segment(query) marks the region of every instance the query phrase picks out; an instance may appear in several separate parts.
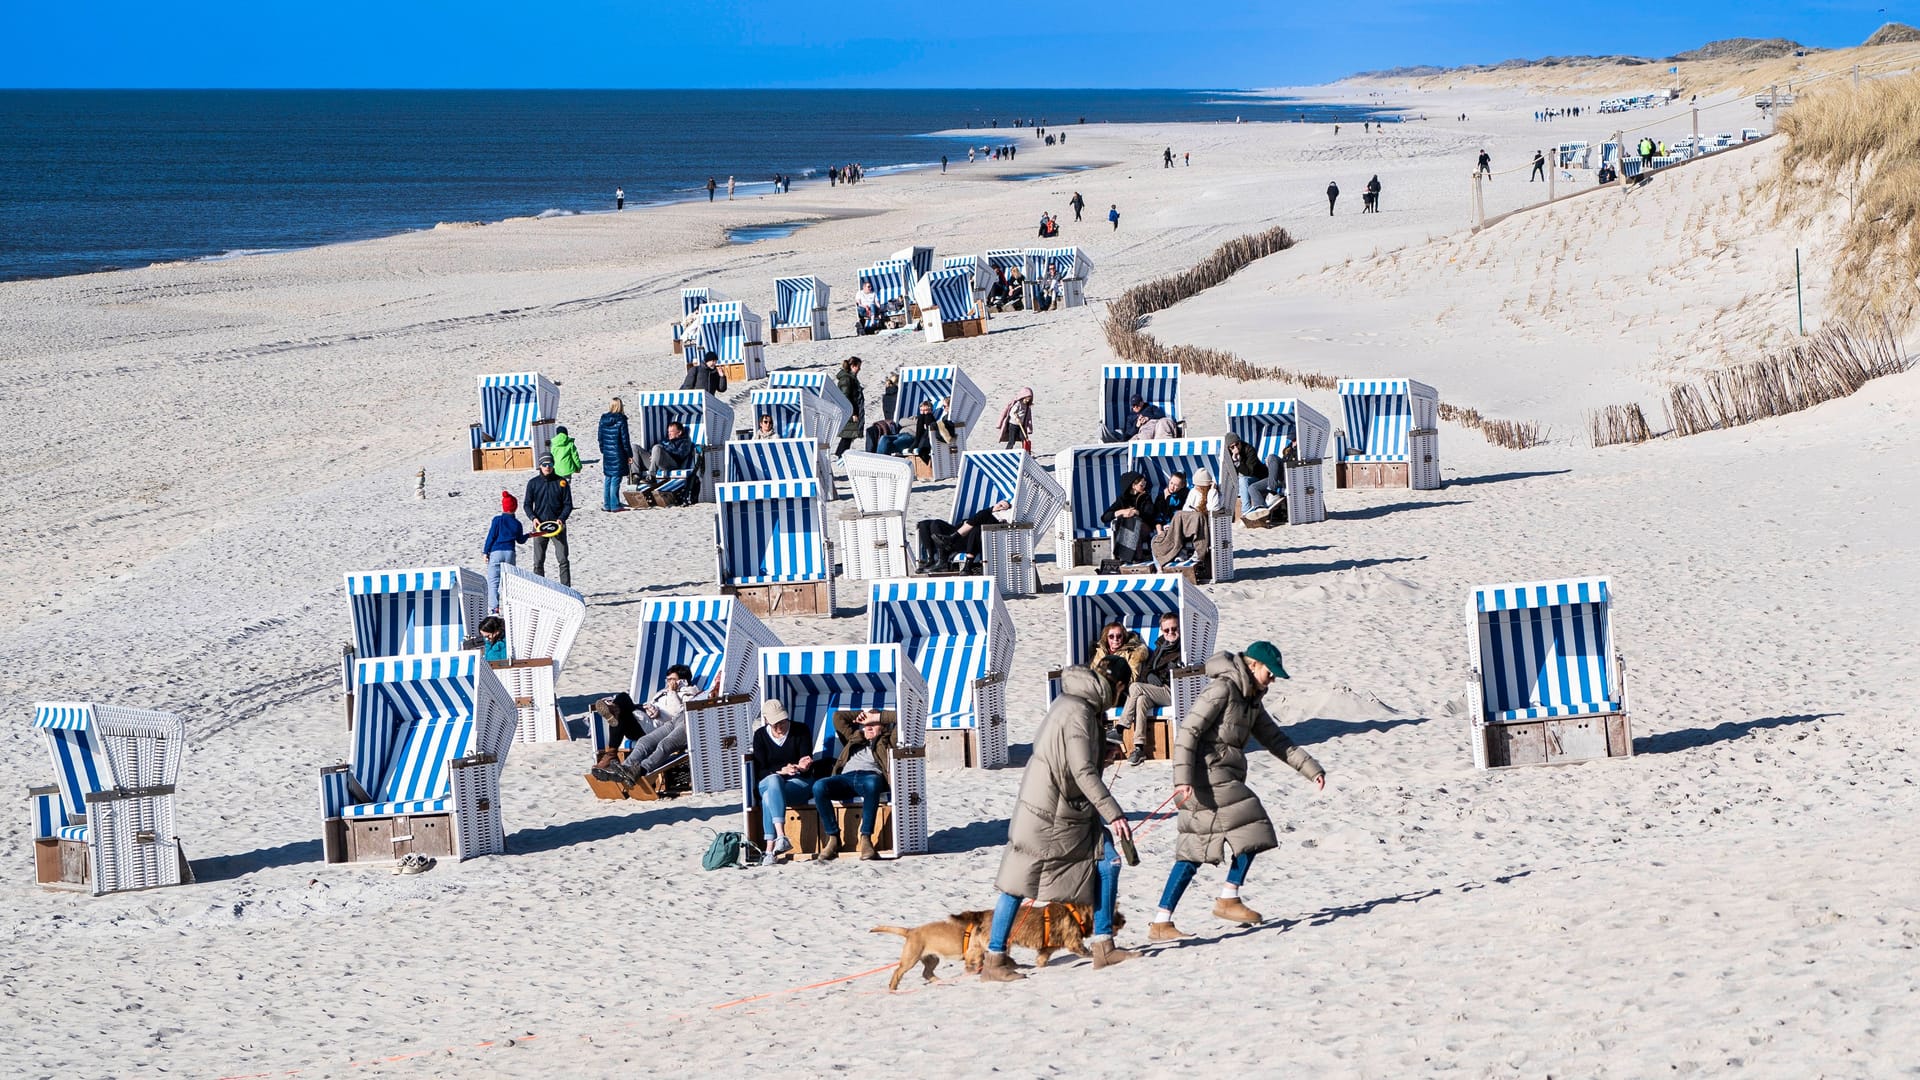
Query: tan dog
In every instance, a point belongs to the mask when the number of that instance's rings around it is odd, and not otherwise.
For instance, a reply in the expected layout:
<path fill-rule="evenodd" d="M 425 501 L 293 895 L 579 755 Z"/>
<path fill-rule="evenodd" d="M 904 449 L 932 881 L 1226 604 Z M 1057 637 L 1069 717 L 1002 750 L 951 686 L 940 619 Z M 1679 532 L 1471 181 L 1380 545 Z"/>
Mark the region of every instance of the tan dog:
<path fill-rule="evenodd" d="M 923 965 L 923 978 L 931 982 L 940 959 L 966 960 L 967 971 L 978 971 L 978 960 L 968 959 L 972 953 L 981 950 L 989 928 L 992 913 L 968 912 L 916 927 L 874 926 L 870 932 L 900 935 L 904 940 L 900 962 L 889 983 L 889 991 L 897 990 L 901 980 L 916 963 Z"/>
<path fill-rule="evenodd" d="M 1057 951 L 1064 950 L 1086 959 L 1091 955 L 1084 939 L 1092 933 L 1092 907 L 1067 901 L 1022 906 L 1017 913 L 1008 937 L 1008 945 L 1036 950 L 1036 966 L 1045 966 Z M 955 918 L 976 922 L 979 928 L 966 955 L 966 971 L 978 972 L 982 966 L 992 920 L 992 912 L 963 912 Z M 1125 926 L 1125 915 L 1115 912 L 1114 927 L 1116 932 Z"/>

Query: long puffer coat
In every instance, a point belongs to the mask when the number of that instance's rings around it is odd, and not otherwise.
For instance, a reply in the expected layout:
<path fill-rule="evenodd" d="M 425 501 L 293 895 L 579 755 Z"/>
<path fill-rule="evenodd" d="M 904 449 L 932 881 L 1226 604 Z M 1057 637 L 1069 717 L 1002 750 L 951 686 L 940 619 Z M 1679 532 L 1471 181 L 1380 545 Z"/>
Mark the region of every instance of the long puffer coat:
<path fill-rule="evenodd" d="M 1031 758 L 1025 769 L 1009 827 L 1009 840 L 995 881 L 1001 892 L 1043 901 L 1098 902 L 1096 864 L 1102 852 L 1104 826 L 1125 813 L 1102 780 L 1105 704 L 1113 696 L 1106 680 L 1087 667 L 1073 665 L 1061 673 L 1061 695 L 1056 698 L 1034 740 Z"/>
<path fill-rule="evenodd" d="M 610 476 L 623 476 L 633 471 L 633 455 L 628 418 L 624 413 L 606 412 L 600 418 L 597 434 L 597 441 L 604 473 Z"/>
<path fill-rule="evenodd" d="M 1292 743 L 1262 706 L 1260 691 L 1240 654 L 1222 651 L 1209 658 L 1204 669 L 1209 682 L 1187 714 L 1177 733 L 1173 754 L 1174 784 L 1192 786 L 1195 795 L 1178 815 L 1177 860 L 1220 864 L 1224 846 L 1230 845 L 1234 852 L 1250 854 L 1277 848 L 1277 837 L 1261 802 L 1246 783 L 1248 767 L 1244 749 L 1250 736 L 1306 778 L 1315 781 L 1324 771 L 1312 756 Z"/>
<path fill-rule="evenodd" d="M 857 374 L 844 364 L 835 375 L 836 385 L 849 402 L 853 411 L 846 421 L 840 433 L 840 438 L 857 440 L 863 437 L 865 423 L 865 405 L 864 390 Z"/>

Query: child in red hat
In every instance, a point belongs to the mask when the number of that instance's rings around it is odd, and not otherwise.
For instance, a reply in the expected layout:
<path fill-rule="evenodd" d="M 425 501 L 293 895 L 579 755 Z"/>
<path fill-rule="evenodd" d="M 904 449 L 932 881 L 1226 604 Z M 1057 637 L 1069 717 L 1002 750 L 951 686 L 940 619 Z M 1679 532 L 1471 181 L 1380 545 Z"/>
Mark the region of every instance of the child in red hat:
<path fill-rule="evenodd" d="M 487 600 L 489 612 L 499 611 L 499 590 L 502 565 L 513 565 L 516 561 L 518 544 L 525 543 L 528 538 L 517 516 L 518 500 L 511 492 L 501 491 L 501 512 L 493 517 L 483 547 L 483 554 L 488 563 L 487 580 Z"/>

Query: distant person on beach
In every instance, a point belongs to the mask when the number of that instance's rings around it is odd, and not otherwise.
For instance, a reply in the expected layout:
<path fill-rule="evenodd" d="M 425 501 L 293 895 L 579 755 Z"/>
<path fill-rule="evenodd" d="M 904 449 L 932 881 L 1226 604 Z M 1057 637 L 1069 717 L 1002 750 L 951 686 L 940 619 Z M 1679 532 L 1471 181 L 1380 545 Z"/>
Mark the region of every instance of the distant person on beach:
<path fill-rule="evenodd" d="M 1075 216 L 1074 220 L 1078 222 L 1082 220 L 1082 214 L 1085 204 L 1085 200 L 1079 192 L 1075 191 L 1070 200 L 1070 206 L 1073 211 Z"/>
<path fill-rule="evenodd" d="M 516 565 L 517 545 L 527 542 L 527 536 L 515 514 L 519 501 L 509 492 L 501 491 L 501 511 L 492 518 L 483 546 L 483 555 L 487 560 L 487 604 L 489 612 L 498 611 L 501 570 L 502 565 Z"/>
<path fill-rule="evenodd" d="M 1333 217 L 1335 204 L 1339 195 L 1339 190 L 1336 182 L 1330 182 L 1326 190 L 1329 204 L 1329 215 Z"/>
<path fill-rule="evenodd" d="M 1218 864 L 1232 851 L 1231 867 L 1211 913 L 1218 919 L 1243 925 L 1258 924 L 1263 917 L 1242 902 L 1239 893 L 1255 855 L 1278 847 L 1278 837 L 1259 798 L 1246 783 L 1248 769 L 1245 748 L 1252 739 L 1324 791 L 1326 773 L 1312 755 L 1291 742 L 1261 702 L 1273 680 L 1288 678 L 1278 648 L 1268 641 L 1254 641 L 1241 654 L 1223 650 L 1205 663 L 1208 684 L 1186 714 L 1177 732 L 1173 758 L 1173 802 L 1179 807 L 1176 858 L 1149 930 L 1150 941 L 1173 941 L 1190 937 L 1175 926 L 1172 913 L 1203 862 Z"/>
<path fill-rule="evenodd" d="M 1379 196 L 1382 188 L 1378 177 L 1376 173 L 1369 181 L 1364 191 L 1365 212 L 1379 213 Z"/>
<path fill-rule="evenodd" d="M 733 201 L 735 195 L 736 185 L 735 177 L 730 174 L 727 184 L 727 188 L 729 201 Z"/>
<path fill-rule="evenodd" d="M 1107 217 L 1112 227 L 1113 231 L 1117 231 L 1120 218 L 1120 214 L 1117 208 L 1117 204 L 1111 204 L 1109 213 Z"/>
<path fill-rule="evenodd" d="M 840 179 L 840 169 L 836 166 L 830 166 L 828 172 L 830 187 L 837 186 Z"/>
<path fill-rule="evenodd" d="M 536 527 L 536 533 L 531 539 L 531 553 L 534 559 L 534 574 L 545 577 L 546 557 L 550 545 L 556 557 L 558 579 L 563 586 L 570 586 L 570 567 L 568 537 L 563 527 L 573 508 L 570 485 L 555 473 L 553 455 L 542 453 L 538 460 L 538 474 L 531 479 L 521 501 L 523 510 Z M 538 526 L 544 523 L 558 523 L 563 530 L 549 537 L 538 535 Z"/>
<path fill-rule="evenodd" d="M 1163 168 L 1171 168 L 1173 163 L 1173 157 L 1170 146 L 1163 151 Z"/>
<path fill-rule="evenodd" d="M 1185 167 L 1191 167 L 1191 156 L 1190 152 L 1183 152 L 1183 158 Z"/>
<path fill-rule="evenodd" d="M 616 198 L 616 211 L 623 210 L 624 206 L 624 189 L 616 186 L 615 200 Z"/>
<path fill-rule="evenodd" d="M 941 170 L 943 174 L 947 172 L 948 162 L 948 157 L 944 153 L 941 157 Z"/>
<path fill-rule="evenodd" d="M 1477 161 L 1477 168 L 1480 175 L 1486 176 L 1489 180 L 1492 178 L 1491 167 L 1491 161 L 1489 153 L 1483 149 L 1479 154 Z"/>
<path fill-rule="evenodd" d="M 1095 668 L 1074 665 L 1061 672 L 1060 690 L 1033 741 L 1008 826 L 1008 843 L 995 879 L 997 897 L 981 974 L 983 982 L 1009 982 L 1024 979 L 1007 952 L 1009 935 L 1024 897 L 1040 903 L 1063 901 L 1093 906 L 1092 933 L 1086 940 L 1097 970 L 1138 955 L 1115 946 L 1113 938 L 1120 869 L 1117 842 L 1131 849 L 1132 833 L 1125 812 L 1104 783 L 1102 773 L 1119 749 L 1106 733 L 1107 710 L 1118 705 L 1121 683 Z"/>
<path fill-rule="evenodd" d="M 717 186 L 715 179 L 710 176 L 707 181 L 706 188 L 709 198 L 710 203 L 714 201 L 715 194 Z"/>
<path fill-rule="evenodd" d="M 1537 150 L 1532 163 L 1532 171 L 1530 182 L 1544 180 L 1545 159 L 1543 151 Z"/>
<path fill-rule="evenodd" d="M 863 336 L 876 333 L 884 328 L 885 319 L 880 299 L 870 280 L 862 283 L 861 290 L 856 296 L 856 336 Z"/>
<path fill-rule="evenodd" d="M 841 429 L 835 456 L 843 455 L 851 446 L 855 439 L 861 438 L 865 424 L 865 403 L 864 388 L 858 377 L 864 362 L 857 355 L 844 361 L 835 377 L 836 385 L 851 406 L 852 412 Z"/>
<path fill-rule="evenodd" d="M 603 512 L 616 512 L 626 509 L 619 501 L 620 478 L 636 472 L 630 429 L 622 398 L 615 397 L 599 421 L 597 439 L 604 475 Z"/>
<path fill-rule="evenodd" d="M 970 164 L 975 163 L 975 149 L 970 146 L 968 153 L 968 160 Z"/>
<path fill-rule="evenodd" d="M 1007 450 L 1018 446 L 1031 455 L 1031 442 L 1034 392 L 1031 386 L 1023 387 L 1019 394 L 1004 407 L 999 419 L 998 435 Z"/>

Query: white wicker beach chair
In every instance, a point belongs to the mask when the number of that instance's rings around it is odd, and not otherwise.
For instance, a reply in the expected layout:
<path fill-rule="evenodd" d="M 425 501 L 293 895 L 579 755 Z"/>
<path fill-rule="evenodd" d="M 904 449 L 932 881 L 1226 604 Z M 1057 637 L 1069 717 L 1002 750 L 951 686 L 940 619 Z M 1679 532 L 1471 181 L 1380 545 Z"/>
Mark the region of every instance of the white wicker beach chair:
<path fill-rule="evenodd" d="M 904 458 L 849 450 L 841 459 L 857 510 L 852 516 L 843 515 L 837 525 L 844 576 L 856 580 L 903 578 L 909 575 L 912 563 L 907 537 L 905 514 L 913 480 L 912 465 Z"/>
<path fill-rule="evenodd" d="M 581 593 L 515 566 L 503 566 L 500 594 L 501 613 L 505 624 L 509 660 L 491 665 L 516 706 L 516 740 L 522 742 L 568 741 L 570 736 L 557 704 L 557 686 L 567 657 L 584 620 L 586 606 Z"/>
<path fill-rule="evenodd" d="M 174 796 L 185 748 L 185 721 L 170 713 L 83 703 L 44 702 L 34 705 L 34 726 L 46 742 L 55 771 L 55 783 L 29 788 L 36 879 L 40 884 L 87 888 L 94 895 L 180 884 L 191 880 L 191 871 L 175 831 Z"/>
<path fill-rule="evenodd" d="M 1048 535 L 1067 499 L 1063 488 L 1023 450 L 968 451 L 963 455 L 948 521 L 957 526 L 969 516 L 1002 500 L 1012 502 L 1012 521 L 982 528 L 981 546 L 984 571 L 997 583 L 1001 597 L 1035 596 L 1040 588 L 1035 556 L 1042 540 Z"/>

